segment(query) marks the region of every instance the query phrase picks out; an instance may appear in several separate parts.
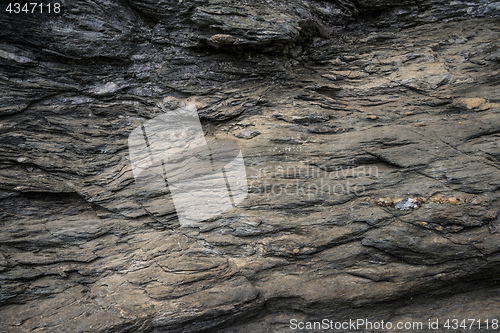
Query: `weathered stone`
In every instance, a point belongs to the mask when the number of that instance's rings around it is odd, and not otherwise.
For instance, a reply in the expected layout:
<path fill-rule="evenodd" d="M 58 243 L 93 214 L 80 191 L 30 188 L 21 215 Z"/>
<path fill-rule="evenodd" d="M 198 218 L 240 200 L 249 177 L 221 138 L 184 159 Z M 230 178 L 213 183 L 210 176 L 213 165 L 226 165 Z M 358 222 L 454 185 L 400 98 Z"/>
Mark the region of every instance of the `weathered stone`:
<path fill-rule="evenodd" d="M 500 5 L 498 1 L 390 0 L 287 1 L 213 1 L 94 0 L 88 1 L 62 1 L 61 15 L 0 14 L 0 331 L 13 332 L 153 332 L 237 332 L 290 331 L 290 320 L 312 321 L 326 318 L 337 321 L 361 318 L 389 321 L 422 321 L 453 318 L 494 318 L 498 317 L 500 172 L 500 127 L 498 50 Z M 189 104 L 197 109 L 204 137 L 212 148 L 219 142 L 232 141 L 242 150 L 249 191 L 242 203 L 193 227 L 181 226 L 169 185 L 153 190 L 135 183 L 128 147 L 129 134 L 149 120 Z M 164 174 L 152 175 L 150 181 L 165 184 Z"/>

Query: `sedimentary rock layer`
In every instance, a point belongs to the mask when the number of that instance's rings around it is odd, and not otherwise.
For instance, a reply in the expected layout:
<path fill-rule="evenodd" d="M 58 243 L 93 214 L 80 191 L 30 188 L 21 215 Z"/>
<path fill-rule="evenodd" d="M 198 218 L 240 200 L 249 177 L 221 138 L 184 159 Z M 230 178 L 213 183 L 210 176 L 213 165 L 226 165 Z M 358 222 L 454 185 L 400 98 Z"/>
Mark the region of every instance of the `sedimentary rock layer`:
<path fill-rule="evenodd" d="M 360 318 L 398 322 L 454 318 L 499 319 L 500 205 L 499 2 L 493 1 L 265 1 L 63 1 L 61 14 L 0 14 L 0 332 L 74 332 L 290 332 L 290 320 L 311 321 L 327 318 L 336 321 Z M 196 107 L 208 143 L 230 140 L 241 148 L 248 181 L 248 195 L 239 206 L 194 227 L 181 227 L 168 193 L 149 193 L 135 184 L 128 144 L 128 135 L 146 121 L 176 109 L 187 102 Z"/>

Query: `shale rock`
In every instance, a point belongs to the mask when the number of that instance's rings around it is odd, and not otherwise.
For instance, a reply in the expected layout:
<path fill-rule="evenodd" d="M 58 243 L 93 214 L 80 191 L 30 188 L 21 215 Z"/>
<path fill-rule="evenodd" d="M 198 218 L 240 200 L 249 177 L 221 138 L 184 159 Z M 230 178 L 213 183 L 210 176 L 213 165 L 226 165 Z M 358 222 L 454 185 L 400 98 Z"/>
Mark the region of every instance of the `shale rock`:
<path fill-rule="evenodd" d="M 62 1 L 60 14 L 0 14 L 0 332 L 290 332 L 290 319 L 301 321 L 358 319 L 424 322 L 424 333 L 429 319 L 498 319 L 500 244 L 498 212 L 500 208 L 500 117 L 499 76 L 500 5 L 498 1 L 291 1 L 204 1 L 101 0 L 97 1 Z M 129 135 L 155 117 L 176 112 L 187 105 L 197 111 L 208 146 L 227 141 L 237 144 L 243 157 L 249 190 L 239 205 L 192 227 L 181 226 L 170 186 L 155 191 L 136 183 L 129 148 Z M 163 174 L 151 175 L 151 182 L 165 182 Z M 410 209 L 398 209 L 411 199 Z"/>

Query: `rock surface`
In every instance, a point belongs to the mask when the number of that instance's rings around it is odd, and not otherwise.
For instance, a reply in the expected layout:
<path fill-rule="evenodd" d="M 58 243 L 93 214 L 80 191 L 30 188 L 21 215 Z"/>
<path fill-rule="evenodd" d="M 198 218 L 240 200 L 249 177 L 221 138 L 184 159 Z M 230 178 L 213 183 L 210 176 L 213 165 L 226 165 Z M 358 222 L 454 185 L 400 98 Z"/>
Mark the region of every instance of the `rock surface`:
<path fill-rule="evenodd" d="M 0 332 L 290 332 L 290 319 L 302 321 L 329 319 L 336 321 L 361 318 L 398 322 L 453 318 L 500 319 L 500 233 L 500 97 L 499 93 L 500 5 L 498 1 L 294 1 L 104 1 L 63 1 L 61 14 L 0 14 Z M 208 141 L 231 140 L 240 146 L 245 162 L 250 192 L 240 206 L 194 228 L 180 227 L 173 204 L 162 205 L 136 188 L 127 145 L 128 134 L 146 120 L 175 109 L 186 100 L 196 105 Z"/>

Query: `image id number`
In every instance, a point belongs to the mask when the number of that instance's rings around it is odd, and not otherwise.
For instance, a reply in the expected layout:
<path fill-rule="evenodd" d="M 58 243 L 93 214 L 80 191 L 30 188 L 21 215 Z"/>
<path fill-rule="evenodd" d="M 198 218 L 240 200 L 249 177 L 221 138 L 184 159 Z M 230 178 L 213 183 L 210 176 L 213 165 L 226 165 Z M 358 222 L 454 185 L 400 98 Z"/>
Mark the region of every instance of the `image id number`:
<path fill-rule="evenodd" d="M 9 3 L 6 8 L 5 11 L 9 13 L 19 14 L 22 13 L 28 14 L 39 13 L 45 13 L 49 14 L 53 13 L 58 14 L 61 10 L 61 3 L 52 3 L 54 4 L 49 3 L 45 4 L 32 2 L 33 3 L 23 3 L 25 4 L 17 3 Z"/>

